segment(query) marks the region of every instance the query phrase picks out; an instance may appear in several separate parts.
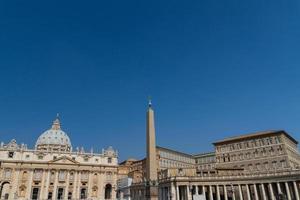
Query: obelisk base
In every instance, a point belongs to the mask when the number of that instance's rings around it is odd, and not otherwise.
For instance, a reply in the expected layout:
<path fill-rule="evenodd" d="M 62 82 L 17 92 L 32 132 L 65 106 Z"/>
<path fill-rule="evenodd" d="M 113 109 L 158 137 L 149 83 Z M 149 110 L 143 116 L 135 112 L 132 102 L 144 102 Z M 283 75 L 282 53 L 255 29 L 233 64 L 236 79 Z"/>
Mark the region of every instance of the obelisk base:
<path fill-rule="evenodd" d="M 158 186 L 146 186 L 146 200 L 158 200 Z"/>

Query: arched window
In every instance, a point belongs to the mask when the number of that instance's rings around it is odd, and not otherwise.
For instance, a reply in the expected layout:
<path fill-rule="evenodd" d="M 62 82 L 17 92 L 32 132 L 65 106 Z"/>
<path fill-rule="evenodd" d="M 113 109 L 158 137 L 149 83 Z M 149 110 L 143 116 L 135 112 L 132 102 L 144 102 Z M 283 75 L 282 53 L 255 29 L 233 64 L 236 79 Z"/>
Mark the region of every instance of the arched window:
<path fill-rule="evenodd" d="M 111 199 L 111 196 L 112 188 L 111 184 L 107 184 L 105 187 L 105 199 Z"/>

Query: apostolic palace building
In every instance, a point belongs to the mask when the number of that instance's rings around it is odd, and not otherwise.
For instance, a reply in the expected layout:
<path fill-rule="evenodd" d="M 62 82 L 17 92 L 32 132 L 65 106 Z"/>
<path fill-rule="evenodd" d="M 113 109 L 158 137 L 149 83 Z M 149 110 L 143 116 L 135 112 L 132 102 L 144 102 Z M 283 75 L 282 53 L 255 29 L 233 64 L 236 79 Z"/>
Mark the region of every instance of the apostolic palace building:
<path fill-rule="evenodd" d="M 150 101 L 146 116 L 146 155 L 144 159 L 138 160 L 131 158 L 118 164 L 118 153 L 110 147 L 100 153 L 86 152 L 82 149 L 73 150 L 70 139 L 65 132 L 61 130 L 60 122 L 58 118 L 53 122 L 52 127 L 39 136 L 34 149 L 28 149 L 26 145 L 17 143 L 13 140 L 7 144 L 1 143 L 0 150 L 0 193 L 2 199 L 36 199 L 44 200 L 49 199 L 53 200 L 60 199 L 86 199 L 101 200 L 105 199 L 148 200 L 275 200 L 279 199 L 300 200 L 300 155 L 298 149 L 298 142 L 284 130 L 264 131 L 226 138 L 213 143 L 214 151 L 206 153 L 189 154 L 156 145 L 156 135 L 154 121 L 154 111 Z M 199 139 L 203 136 L 199 135 Z"/>
<path fill-rule="evenodd" d="M 146 158 L 141 160 L 136 160 L 130 159 L 119 164 L 119 168 L 118 195 L 122 198 L 137 200 L 155 200 L 159 199 L 164 200 L 275 200 L 279 199 L 300 200 L 300 156 L 297 145 L 298 143 L 293 137 L 283 130 L 257 132 L 229 138 L 214 142 L 214 151 L 212 152 L 192 155 L 157 146 L 155 140 L 154 112 L 150 102 L 147 113 L 146 134 L 147 142 L 146 153 Z"/>

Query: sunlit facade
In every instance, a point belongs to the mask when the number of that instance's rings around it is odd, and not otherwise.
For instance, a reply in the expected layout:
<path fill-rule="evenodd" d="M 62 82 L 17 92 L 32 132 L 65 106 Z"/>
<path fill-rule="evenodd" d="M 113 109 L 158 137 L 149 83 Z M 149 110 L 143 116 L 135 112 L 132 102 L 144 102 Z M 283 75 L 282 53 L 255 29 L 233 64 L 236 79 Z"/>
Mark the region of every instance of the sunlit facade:
<path fill-rule="evenodd" d="M 41 199 L 45 200 L 68 199 L 116 199 L 116 192 L 118 165 L 118 156 L 116 151 L 111 146 L 101 152 L 86 152 L 82 149 L 77 148 L 74 152 L 69 136 L 61 129 L 59 118 L 57 118 L 50 129 L 41 134 L 37 141 L 34 149 L 29 149 L 25 144 L 17 144 L 16 140 L 12 140 L 7 144 L 1 143 L 0 148 L 0 156 L 1 168 L 0 166 L 1 199 Z"/>

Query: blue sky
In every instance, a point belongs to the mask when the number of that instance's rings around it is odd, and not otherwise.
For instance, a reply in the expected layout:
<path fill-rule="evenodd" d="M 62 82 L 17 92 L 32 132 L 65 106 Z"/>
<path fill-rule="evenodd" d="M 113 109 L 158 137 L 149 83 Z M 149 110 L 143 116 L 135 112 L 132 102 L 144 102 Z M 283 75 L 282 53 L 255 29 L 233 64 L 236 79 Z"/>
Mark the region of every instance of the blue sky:
<path fill-rule="evenodd" d="M 70 135 L 74 147 L 83 146 L 88 150 L 92 147 L 97 150 L 111 145 L 120 151 L 120 160 L 130 157 L 142 158 L 145 153 L 145 115 L 148 95 L 152 96 L 156 117 L 157 141 L 158 145 L 190 153 L 196 153 L 214 150 L 211 143 L 225 137 L 256 131 L 274 129 L 284 129 L 300 141 L 300 4 L 299 0 L 279 1 L 256 0 L 246 1 L 235 0 L 231 1 L 214 0 L 192 1 L 152 1 L 0 1 L 0 140 L 6 142 L 13 138 L 33 146 L 38 136 L 50 126 L 56 114 L 60 112 L 63 129 Z"/>

